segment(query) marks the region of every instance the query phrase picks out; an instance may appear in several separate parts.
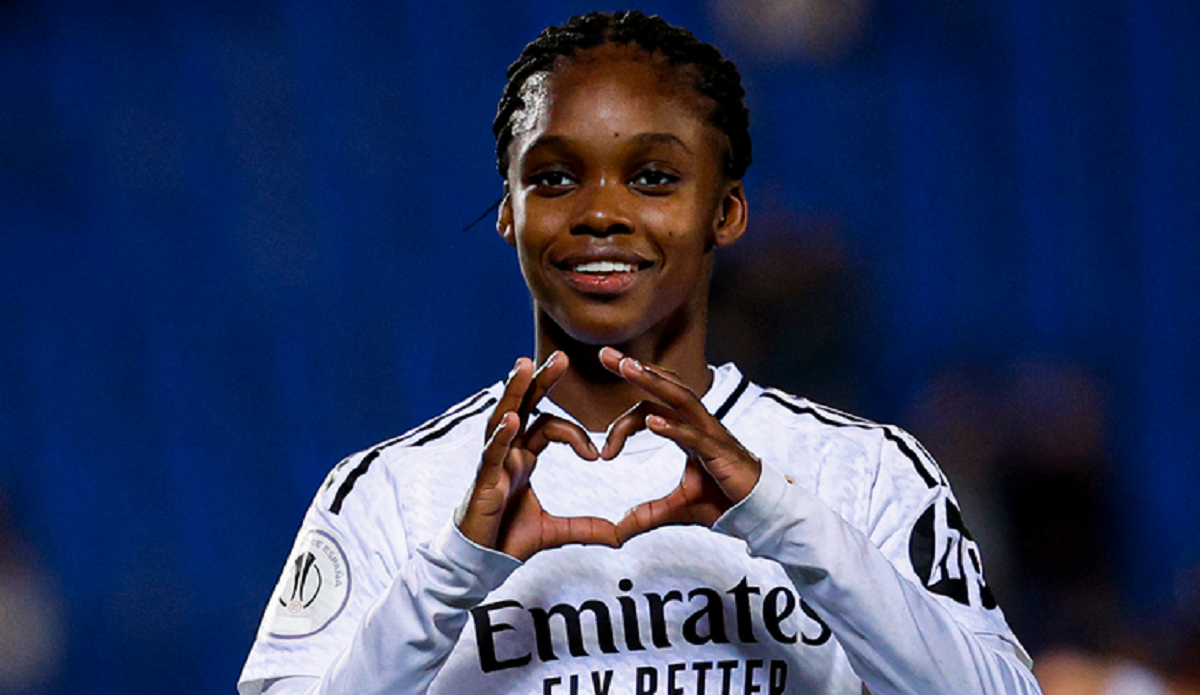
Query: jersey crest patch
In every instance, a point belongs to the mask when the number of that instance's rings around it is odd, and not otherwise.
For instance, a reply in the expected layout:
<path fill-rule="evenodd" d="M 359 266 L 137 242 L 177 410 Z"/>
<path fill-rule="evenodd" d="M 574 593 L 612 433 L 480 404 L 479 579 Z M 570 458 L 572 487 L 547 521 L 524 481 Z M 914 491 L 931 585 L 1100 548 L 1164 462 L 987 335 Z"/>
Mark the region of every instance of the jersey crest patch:
<path fill-rule="evenodd" d="M 344 609 L 349 597 L 351 580 L 349 566 L 344 552 L 336 540 L 324 531 L 312 530 L 304 537 L 285 566 L 276 590 L 272 597 L 264 627 L 269 636 L 280 638 L 300 638 L 316 634 L 330 624 Z"/>
<path fill-rule="evenodd" d="M 923 513 L 914 526 L 909 545 L 910 558 L 916 573 L 928 590 L 950 598 L 964 605 L 979 605 L 988 610 L 996 607 L 997 603 L 983 576 L 980 549 L 963 522 L 961 511 L 951 499 L 943 498 L 932 505 Z"/>

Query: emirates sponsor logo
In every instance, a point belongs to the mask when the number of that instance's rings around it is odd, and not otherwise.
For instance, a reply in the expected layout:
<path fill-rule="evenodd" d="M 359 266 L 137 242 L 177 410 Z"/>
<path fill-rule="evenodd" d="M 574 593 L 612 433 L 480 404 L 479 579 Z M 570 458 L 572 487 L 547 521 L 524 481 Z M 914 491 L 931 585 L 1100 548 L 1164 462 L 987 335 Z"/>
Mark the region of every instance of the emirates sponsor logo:
<path fill-rule="evenodd" d="M 596 655 L 668 649 L 677 644 L 751 644 L 769 640 L 782 644 L 820 646 L 831 640 L 831 629 L 791 586 L 759 587 L 743 578 L 737 585 L 724 590 L 703 586 L 659 592 L 635 592 L 633 581 L 625 577 L 618 582 L 619 594 L 607 599 L 592 599 L 549 606 L 527 606 L 510 598 L 483 604 L 471 610 L 481 670 L 486 673 L 526 667 L 532 664 Z M 697 692 L 720 693 L 784 693 L 788 669 L 785 661 L 743 660 L 681 662 L 637 668 L 633 684 L 625 684 L 619 689 L 640 694 Z M 612 670 L 545 679 L 544 692 L 607 694 L 613 682 Z"/>

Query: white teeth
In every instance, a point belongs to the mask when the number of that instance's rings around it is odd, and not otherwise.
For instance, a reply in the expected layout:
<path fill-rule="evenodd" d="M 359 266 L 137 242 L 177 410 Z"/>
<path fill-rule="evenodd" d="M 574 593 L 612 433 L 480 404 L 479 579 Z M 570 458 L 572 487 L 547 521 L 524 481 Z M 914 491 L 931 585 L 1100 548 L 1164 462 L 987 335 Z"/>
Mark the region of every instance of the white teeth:
<path fill-rule="evenodd" d="M 637 268 L 632 264 L 619 262 L 605 261 L 595 261 L 577 265 L 572 269 L 576 272 L 587 273 L 596 273 L 601 274 L 605 273 L 628 272 L 633 272 Z"/>

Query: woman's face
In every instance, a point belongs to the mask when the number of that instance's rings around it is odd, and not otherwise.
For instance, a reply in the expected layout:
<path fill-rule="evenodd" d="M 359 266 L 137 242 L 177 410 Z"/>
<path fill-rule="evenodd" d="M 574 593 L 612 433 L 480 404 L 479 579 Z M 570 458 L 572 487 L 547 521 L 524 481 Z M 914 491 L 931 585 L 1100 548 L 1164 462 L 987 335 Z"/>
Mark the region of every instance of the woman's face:
<path fill-rule="evenodd" d="M 745 228 L 746 208 L 740 183 L 726 180 L 723 170 L 724 134 L 703 120 L 710 103 L 683 80 L 678 70 L 656 61 L 638 47 L 607 45 L 588 50 L 550 72 L 533 76 L 522 95 L 527 107 L 515 115 L 506 196 L 498 221 L 498 232 L 517 248 L 521 267 L 538 312 L 546 315 L 574 339 L 590 344 L 623 344 L 656 330 L 703 330 L 713 248 L 734 242 Z"/>

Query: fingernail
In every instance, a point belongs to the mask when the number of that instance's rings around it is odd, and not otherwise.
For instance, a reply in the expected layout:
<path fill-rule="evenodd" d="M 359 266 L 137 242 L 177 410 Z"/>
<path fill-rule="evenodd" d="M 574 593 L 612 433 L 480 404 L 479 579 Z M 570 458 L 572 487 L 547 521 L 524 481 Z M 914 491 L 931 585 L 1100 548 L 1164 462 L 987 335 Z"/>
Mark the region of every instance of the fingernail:
<path fill-rule="evenodd" d="M 628 361 L 632 368 L 638 371 L 644 371 L 645 368 L 643 366 L 639 361 L 634 358 L 626 356 L 620 361 L 623 363 Z"/>
<path fill-rule="evenodd" d="M 662 416 L 656 415 L 647 415 L 646 422 L 648 427 L 656 427 L 660 428 L 666 426 L 667 422 Z"/>
<path fill-rule="evenodd" d="M 508 375 L 507 379 L 510 380 L 515 376 L 519 369 L 520 365 L 520 358 L 518 358 L 514 364 Z"/>

